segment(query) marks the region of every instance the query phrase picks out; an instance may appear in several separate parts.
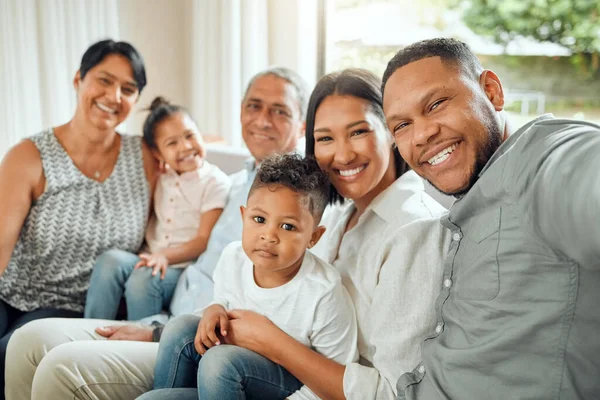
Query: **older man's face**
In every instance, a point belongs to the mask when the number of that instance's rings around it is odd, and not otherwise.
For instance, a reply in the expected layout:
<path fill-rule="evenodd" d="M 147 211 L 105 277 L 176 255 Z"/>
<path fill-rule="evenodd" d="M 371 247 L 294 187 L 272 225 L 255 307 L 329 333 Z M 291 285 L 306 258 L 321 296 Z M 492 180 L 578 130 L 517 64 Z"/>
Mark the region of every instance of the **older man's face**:
<path fill-rule="evenodd" d="M 249 150 L 256 160 L 260 162 L 269 155 L 276 153 L 284 153 L 293 151 L 297 144 L 298 139 L 304 135 L 304 122 L 301 117 L 299 100 L 294 86 L 285 80 L 274 75 L 266 75 L 255 80 L 242 103 L 241 113 L 242 135 Z"/>
<path fill-rule="evenodd" d="M 413 170 L 426 179 L 442 192 L 452 195 L 459 195 L 468 191 L 489 159 L 502 143 L 503 135 L 497 117 L 497 112 L 502 110 L 503 100 L 501 85 L 493 73 L 481 77 L 481 83 L 467 77 L 456 67 L 445 65 L 439 57 L 430 57 L 410 63 L 396 70 L 387 82 L 384 91 L 384 111 L 389 129 L 392 133 L 400 153 Z"/>

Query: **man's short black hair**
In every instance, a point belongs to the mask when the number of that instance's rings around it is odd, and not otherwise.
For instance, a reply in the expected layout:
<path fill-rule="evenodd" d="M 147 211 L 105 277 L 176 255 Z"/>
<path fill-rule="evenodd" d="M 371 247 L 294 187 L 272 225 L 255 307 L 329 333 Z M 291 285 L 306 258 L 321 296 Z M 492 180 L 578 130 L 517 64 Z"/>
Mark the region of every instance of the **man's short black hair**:
<path fill-rule="evenodd" d="M 443 63 L 452 67 L 458 67 L 462 73 L 466 74 L 470 78 L 478 81 L 483 69 L 479 60 L 466 44 L 455 39 L 447 38 L 437 38 L 417 42 L 406 47 L 397 52 L 389 62 L 383 76 L 382 83 L 382 94 L 384 91 L 387 81 L 396 70 L 410 63 L 431 57 L 440 57 Z"/>
<path fill-rule="evenodd" d="M 329 180 L 326 174 L 321 170 L 316 162 L 313 158 L 304 158 L 297 154 L 290 153 L 282 155 L 273 155 L 265 159 L 259 167 L 255 178 L 249 191 L 248 197 L 250 197 L 255 190 L 262 187 L 274 185 L 281 185 L 290 189 L 302 196 L 307 200 L 307 206 L 314 218 L 316 223 L 320 221 L 329 198 Z"/>

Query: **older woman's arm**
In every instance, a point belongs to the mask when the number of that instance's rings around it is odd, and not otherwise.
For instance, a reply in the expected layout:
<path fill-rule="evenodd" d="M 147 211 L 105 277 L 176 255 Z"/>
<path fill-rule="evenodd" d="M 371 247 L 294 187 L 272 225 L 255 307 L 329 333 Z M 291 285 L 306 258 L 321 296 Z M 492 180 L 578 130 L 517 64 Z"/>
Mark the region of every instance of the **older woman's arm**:
<path fill-rule="evenodd" d="M 25 140 L 14 147 L 8 152 L 0 164 L 0 277 L 7 267 L 24 222 L 30 209 L 32 202 L 43 193 L 45 181 L 39 152 L 31 141 Z"/>
<path fill-rule="evenodd" d="M 152 200 L 156 182 L 158 175 L 158 163 L 152 154 L 150 148 L 142 140 L 142 148 L 143 160 L 146 177 L 150 187 L 150 197 Z"/>

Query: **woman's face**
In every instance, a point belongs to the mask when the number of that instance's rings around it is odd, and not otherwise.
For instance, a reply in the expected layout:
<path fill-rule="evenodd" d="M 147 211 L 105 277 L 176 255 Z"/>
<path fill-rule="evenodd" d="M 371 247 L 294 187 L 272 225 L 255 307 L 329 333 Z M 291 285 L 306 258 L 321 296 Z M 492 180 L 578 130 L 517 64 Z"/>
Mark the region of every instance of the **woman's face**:
<path fill-rule="evenodd" d="M 99 130 L 113 130 L 127 118 L 139 96 L 139 91 L 133 76 L 133 71 L 129 62 L 124 56 L 112 54 L 107 56 L 98 64 L 89 70 L 82 80 L 79 71 L 74 80 L 78 101 L 77 112 L 86 121 Z"/>
<path fill-rule="evenodd" d="M 383 121 L 373 112 L 369 103 L 365 100 L 350 96 L 331 95 L 325 98 L 318 107 L 315 117 L 314 136 L 315 157 L 321 169 L 327 173 L 331 182 L 343 198 L 351 199 L 356 202 L 367 198 L 372 199 L 395 180 L 395 168 L 392 158 L 392 139 Z"/>

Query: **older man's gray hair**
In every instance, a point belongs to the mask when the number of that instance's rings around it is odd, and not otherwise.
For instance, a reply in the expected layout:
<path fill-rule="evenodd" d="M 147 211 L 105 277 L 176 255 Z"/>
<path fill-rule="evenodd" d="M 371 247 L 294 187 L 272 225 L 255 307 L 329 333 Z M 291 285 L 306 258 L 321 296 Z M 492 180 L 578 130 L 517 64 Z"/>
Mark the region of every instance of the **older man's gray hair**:
<path fill-rule="evenodd" d="M 284 80 L 291 84 L 295 88 L 301 119 L 304 120 L 306 116 L 307 107 L 309 98 L 308 86 L 305 80 L 296 72 L 286 67 L 271 67 L 253 76 L 246 88 L 243 98 L 245 100 L 250 89 L 256 80 L 262 77 L 270 75 L 275 76 Z"/>

